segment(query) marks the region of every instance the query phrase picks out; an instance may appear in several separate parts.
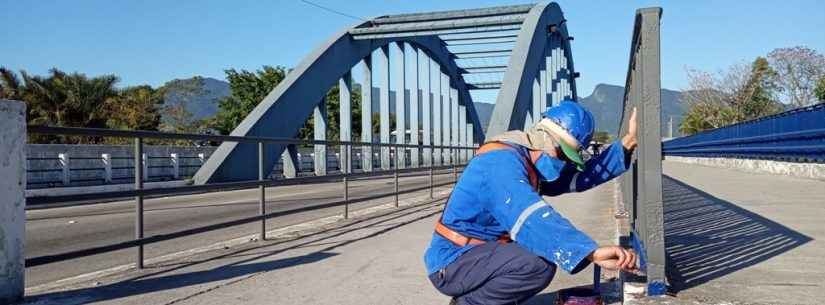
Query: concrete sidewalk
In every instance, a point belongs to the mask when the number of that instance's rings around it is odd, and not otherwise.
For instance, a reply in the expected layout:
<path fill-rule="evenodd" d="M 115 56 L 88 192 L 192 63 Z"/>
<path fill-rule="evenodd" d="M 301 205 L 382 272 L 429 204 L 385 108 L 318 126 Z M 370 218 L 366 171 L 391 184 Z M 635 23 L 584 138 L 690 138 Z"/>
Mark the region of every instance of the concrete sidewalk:
<path fill-rule="evenodd" d="M 384 304 L 447 304 L 449 299 L 436 291 L 426 278 L 422 255 L 429 242 L 433 226 L 443 206 L 443 199 L 432 202 L 408 202 L 400 208 L 393 208 L 292 233 L 278 239 L 252 243 L 184 258 L 177 261 L 151 265 L 145 271 L 126 274 L 52 292 L 43 292 L 28 299 L 31 304 L 77 304 L 84 303 L 107 304 Z M 615 243 L 615 230 L 612 208 L 614 199 L 611 184 L 584 193 L 548 198 L 556 208 L 601 243 Z M 560 271 L 549 288 L 528 304 L 552 304 L 553 292 L 561 288 L 592 284 L 592 269 L 588 268 L 574 277 Z M 617 286 L 605 279 L 602 284 L 606 289 Z M 615 299 L 617 292 L 609 292 Z"/>
<path fill-rule="evenodd" d="M 823 304 L 825 297 L 825 182 L 777 175 L 746 173 L 740 171 L 673 162 L 664 162 L 663 188 L 666 250 L 668 254 L 668 276 L 675 298 L 668 298 L 672 304 L 680 300 L 688 304 Z"/>

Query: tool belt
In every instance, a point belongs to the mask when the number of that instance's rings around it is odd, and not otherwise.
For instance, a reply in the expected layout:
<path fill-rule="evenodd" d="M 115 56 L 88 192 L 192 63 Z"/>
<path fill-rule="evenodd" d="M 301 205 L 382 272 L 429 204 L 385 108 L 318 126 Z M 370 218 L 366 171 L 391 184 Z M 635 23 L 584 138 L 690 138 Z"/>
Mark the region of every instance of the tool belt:
<path fill-rule="evenodd" d="M 442 219 L 439 219 L 435 227 L 435 232 L 459 247 L 463 247 L 467 245 L 477 245 L 489 242 L 491 241 L 466 236 L 451 229 L 442 223 Z M 478 155 L 495 150 L 508 149 L 515 149 L 509 144 L 498 142 L 491 142 L 483 145 L 476 151 L 476 155 Z M 525 165 L 530 183 L 533 186 L 534 190 L 538 190 L 538 177 L 535 169 L 529 157 L 524 157 Z M 513 241 L 508 234 L 504 234 L 497 239 L 496 242 L 501 243 L 508 243 Z"/>

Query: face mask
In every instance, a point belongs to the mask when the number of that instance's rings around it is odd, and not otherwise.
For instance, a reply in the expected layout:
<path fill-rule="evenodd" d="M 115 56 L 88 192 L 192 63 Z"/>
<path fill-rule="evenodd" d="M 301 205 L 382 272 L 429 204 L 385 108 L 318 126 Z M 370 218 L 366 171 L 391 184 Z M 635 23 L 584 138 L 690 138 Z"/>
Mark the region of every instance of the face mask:
<path fill-rule="evenodd" d="M 550 156 L 543 152 L 535 163 L 535 167 L 541 177 L 539 178 L 544 182 L 549 182 L 557 180 L 561 171 L 565 165 L 565 162 Z"/>

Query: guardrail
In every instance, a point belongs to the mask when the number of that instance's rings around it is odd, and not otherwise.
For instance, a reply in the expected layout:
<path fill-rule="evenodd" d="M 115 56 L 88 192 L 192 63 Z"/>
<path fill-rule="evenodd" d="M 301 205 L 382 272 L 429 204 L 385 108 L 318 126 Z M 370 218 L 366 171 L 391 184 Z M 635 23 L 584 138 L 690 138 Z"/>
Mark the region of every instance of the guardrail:
<path fill-rule="evenodd" d="M 637 10 L 636 15 L 623 103 L 622 125 L 620 129 L 620 136 L 627 132 L 629 117 L 634 107 L 638 110 L 637 118 L 639 126 L 638 147 L 633 154 L 631 168 L 620 179 L 621 199 L 629 218 L 630 229 L 629 236 L 630 242 L 640 256 L 640 264 L 646 275 L 647 295 L 660 295 L 666 293 L 664 244 L 660 125 L 661 107 L 660 58 L 660 32 L 661 8 L 646 8 Z"/>
<path fill-rule="evenodd" d="M 664 142 L 664 155 L 692 157 L 732 158 L 762 159 L 803 162 L 825 163 L 825 102 L 810 106 L 787 111 L 782 113 L 702 132 L 689 136 L 678 138 Z"/>
<path fill-rule="evenodd" d="M 344 206 L 344 219 L 349 217 L 349 180 L 356 178 L 387 175 L 393 175 L 395 185 L 394 196 L 395 206 L 399 205 L 399 194 L 418 190 L 399 191 L 399 175 L 403 173 L 429 170 L 429 183 L 430 197 L 433 198 L 434 179 L 434 170 L 451 169 L 455 180 L 440 185 L 452 184 L 457 178 L 458 167 L 469 161 L 477 147 L 471 146 L 452 146 L 372 143 L 348 141 L 327 141 L 261 137 L 249 137 L 191 134 L 168 133 L 151 131 L 131 131 L 89 128 L 81 128 L 28 126 L 28 134 L 37 134 L 129 138 L 133 139 L 134 190 L 59 196 L 42 196 L 26 198 L 29 204 L 41 204 L 73 201 L 118 199 L 134 197 L 135 203 L 135 238 L 129 241 L 51 255 L 29 258 L 24 262 L 27 268 L 92 255 L 130 248 L 136 248 L 136 268 L 143 268 L 145 245 L 191 235 L 259 221 L 260 225 L 259 237 L 263 241 L 266 237 L 266 220 L 277 216 L 338 206 Z M 242 181 L 152 189 L 143 188 L 144 176 L 143 155 L 144 139 L 162 139 L 257 143 L 258 171 L 259 180 Z M 166 234 L 144 237 L 144 217 L 143 200 L 149 196 L 170 196 L 204 192 L 214 192 L 250 188 L 259 188 L 259 214 L 245 218 Z M 265 144 L 310 145 L 323 147 L 338 146 L 341 150 L 342 165 L 340 172 L 318 176 L 271 180 L 264 166 Z M 342 202 L 314 206 L 287 211 L 267 213 L 265 187 L 339 181 L 342 185 Z M 390 162 L 390 169 L 356 172 L 352 170 L 352 152 L 353 146 L 369 148 L 372 152 L 374 147 L 384 148 L 381 151 L 405 151 L 414 149 L 420 153 L 428 153 L 432 156 L 439 154 L 444 155 L 445 159 L 429 158 L 430 163 L 414 168 L 407 167 L 399 162 Z M 368 200 L 384 197 L 388 195 L 374 195 L 359 200 Z M 443 160 L 442 164 L 435 165 L 436 160 Z M 395 158 L 399 158 L 402 154 L 394 153 Z"/>

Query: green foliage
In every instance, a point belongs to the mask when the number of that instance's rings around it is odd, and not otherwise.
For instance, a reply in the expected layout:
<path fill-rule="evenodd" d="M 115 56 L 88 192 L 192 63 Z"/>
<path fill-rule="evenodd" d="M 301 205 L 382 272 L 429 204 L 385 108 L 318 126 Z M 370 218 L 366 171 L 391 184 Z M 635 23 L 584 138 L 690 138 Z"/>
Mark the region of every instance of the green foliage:
<path fill-rule="evenodd" d="M 767 60 L 759 56 L 750 66 L 732 66 L 721 78 L 716 78 L 706 73 L 689 74 L 692 88 L 684 93 L 690 106 L 679 128 L 682 133 L 688 135 L 711 129 L 778 113 L 785 109 L 777 100 L 775 96 L 778 89 L 774 81 L 777 72 L 771 68 Z"/>
<path fill-rule="evenodd" d="M 222 134 L 228 134 L 239 125 L 244 118 L 262 101 L 264 97 L 278 85 L 284 78 L 286 74 L 285 68 L 279 67 L 264 66 L 262 70 L 251 72 L 245 70 L 237 71 L 234 69 L 225 70 L 227 80 L 229 81 L 232 94 L 223 99 L 219 103 L 219 111 L 215 117 L 214 128 Z"/>
<path fill-rule="evenodd" d="M 204 78 L 197 76 L 190 79 L 175 79 L 164 84 L 158 91 L 164 96 L 174 91 L 174 96 L 167 97 L 173 100 L 177 100 L 178 104 L 162 106 L 162 110 L 164 121 L 159 125 L 162 131 L 177 133 L 208 133 L 209 125 L 213 123 L 211 119 L 196 120 L 193 115 L 189 110 L 189 105 L 196 96 L 204 94 Z M 176 144 L 185 144 L 187 141 L 176 141 Z"/>
<path fill-rule="evenodd" d="M 815 95 L 820 102 L 825 102 L 825 76 L 822 76 L 817 82 L 815 89 Z"/>
<path fill-rule="evenodd" d="M 34 125 L 98 128 L 156 130 L 160 121 L 159 106 L 163 104 L 162 94 L 148 86 L 131 87 L 120 90 L 115 87 L 118 79 L 115 75 L 103 75 L 90 78 L 81 73 L 68 73 L 52 68 L 47 76 L 37 76 L 21 71 L 19 79 L 14 72 L 0 67 L 0 97 L 25 101 L 27 105 L 27 123 Z M 119 143 L 124 139 L 92 137 L 74 137 L 43 135 L 30 135 L 30 143 Z"/>
<path fill-rule="evenodd" d="M 243 120 L 284 78 L 287 71 L 282 67 L 275 67 L 265 66 L 260 70 L 253 72 L 244 70 L 238 71 L 231 69 L 225 71 L 233 93 L 219 102 L 220 109 L 213 124 L 214 128 L 222 134 L 230 134 Z M 329 90 L 326 96 L 327 124 L 327 140 L 339 140 L 340 116 L 339 87 L 336 85 Z M 361 111 L 360 106 L 361 96 L 359 86 L 353 86 L 352 95 L 352 117 L 353 139 L 358 139 L 358 133 L 361 129 Z M 299 138 L 309 140 L 313 139 L 314 123 L 311 115 L 297 134 Z"/>

